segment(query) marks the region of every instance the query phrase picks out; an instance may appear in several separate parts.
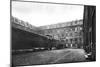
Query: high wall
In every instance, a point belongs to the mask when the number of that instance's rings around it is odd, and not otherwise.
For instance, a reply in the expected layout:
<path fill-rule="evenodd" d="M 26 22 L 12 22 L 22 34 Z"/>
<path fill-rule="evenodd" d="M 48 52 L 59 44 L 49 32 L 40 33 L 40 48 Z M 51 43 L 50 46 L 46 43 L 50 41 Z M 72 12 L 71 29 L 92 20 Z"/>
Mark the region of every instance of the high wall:
<path fill-rule="evenodd" d="M 12 43 L 11 41 L 12 45 L 12 49 L 24 49 L 38 47 L 44 47 L 48 44 L 45 43 L 49 41 L 48 40 L 47 38 L 34 33 L 31 33 L 17 28 L 12 27 Z"/>
<path fill-rule="evenodd" d="M 15 21 L 12 21 L 11 22 L 11 42 L 12 48 L 13 50 L 22 49 L 27 49 L 31 48 L 31 49 L 35 47 L 48 47 L 48 43 L 50 43 L 49 39 L 45 36 L 44 35 L 38 34 L 37 29 L 38 28 L 32 27 L 32 29 L 31 29 L 29 24 L 29 27 L 27 26 L 28 27 L 24 26 L 25 22 L 23 21 L 24 22 L 20 21 L 19 22 L 17 18 L 16 20 L 17 20 L 16 22 L 13 17 L 13 19 L 11 19 Z"/>

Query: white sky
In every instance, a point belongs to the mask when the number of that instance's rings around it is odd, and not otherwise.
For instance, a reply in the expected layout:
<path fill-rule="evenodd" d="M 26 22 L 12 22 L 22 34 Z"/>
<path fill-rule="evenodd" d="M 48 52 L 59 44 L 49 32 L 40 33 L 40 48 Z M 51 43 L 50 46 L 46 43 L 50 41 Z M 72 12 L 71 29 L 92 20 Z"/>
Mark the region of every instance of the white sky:
<path fill-rule="evenodd" d="M 68 5 L 54 4 L 41 3 L 27 2 L 21 2 L 13 1 L 12 4 L 12 16 L 16 17 L 24 21 L 28 22 L 33 25 L 36 26 L 40 26 L 54 24 L 63 22 L 67 22 L 69 21 L 83 19 L 83 11 L 84 7 L 79 5 Z"/>

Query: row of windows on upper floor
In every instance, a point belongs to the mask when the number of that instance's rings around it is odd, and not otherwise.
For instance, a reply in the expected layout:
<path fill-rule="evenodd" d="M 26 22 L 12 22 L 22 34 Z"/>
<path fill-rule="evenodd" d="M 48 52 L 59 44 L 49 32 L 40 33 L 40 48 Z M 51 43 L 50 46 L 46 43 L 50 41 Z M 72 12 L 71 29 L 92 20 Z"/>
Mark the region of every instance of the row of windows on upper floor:
<path fill-rule="evenodd" d="M 69 26 L 82 25 L 83 24 L 83 20 L 78 20 L 74 21 L 68 22 L 56 24 L 44 26 L 40 27 L 43 29 L 51 29 L 56 28 Z"/>
<path fill-rule="evenodd" d="M 78 37 L 83 36 L 83 32 L 74 32 L 72 33 L 58 33 L 46 34 L 44 35 L 50 35 L 52 38 L 57 39 L 65 39 Z"/>
<path fill-rule="evenodd" d="M 58 29 L 50 30 L 46 30 L 45 29 L 44 34 L 57 34 L 55 33 L 59 34 L 66 33 L 67 34 L 68 33 L 81 32 L 82 32 L 82 27 L 78 26 L 80 27 L 70 28 L 66 29 L 68 28 L 62 29 Z"/>
<path fill-rule="evenodd" d="M 33 29 L 34 27 L 30 24 L 27 22 L 25 22 L 14 17 L 12 19 L 11 17 L 11 22 L 18 24 L 22 26 L 29 27 L 27 28 Z"/>

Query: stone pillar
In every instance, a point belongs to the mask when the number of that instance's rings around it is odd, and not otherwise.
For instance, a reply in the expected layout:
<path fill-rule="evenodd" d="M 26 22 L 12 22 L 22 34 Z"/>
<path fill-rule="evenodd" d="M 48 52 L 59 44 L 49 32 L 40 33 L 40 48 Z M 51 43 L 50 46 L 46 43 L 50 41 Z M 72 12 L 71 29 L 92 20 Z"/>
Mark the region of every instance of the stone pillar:
<path fill-rule="evenodd" d="M 96 51 L 96 6 L 86 6 L 88 5 L 84 6 L 84 12 L 83 25 L 83 31 L 84 43 L 84 47 L 85 51 L 89 53 L 90 52 L 92 52 L 93 55 L 92 60 L 96 60 L 95 56 L 96 58 L 96 53 L 95 55 Z M 91 31 L 91 29 L 92 29 L 92 30 Z M 92 44 L 91 43 L 92 41 Z M 92 46 L 92 49 L 91 47 Z"/>

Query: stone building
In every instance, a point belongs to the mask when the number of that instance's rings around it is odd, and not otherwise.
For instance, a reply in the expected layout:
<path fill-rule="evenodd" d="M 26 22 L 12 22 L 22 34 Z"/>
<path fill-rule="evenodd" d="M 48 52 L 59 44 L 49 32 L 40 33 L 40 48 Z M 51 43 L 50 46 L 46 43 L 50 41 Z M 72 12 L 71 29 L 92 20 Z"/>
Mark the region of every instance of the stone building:
<path fill-rule="evenodd" d="M 36 27 L 32 25 L 27 22 L 20 20 L 15 17 L 12 17 L 11 22 L 14 22 L 12 24 L 12 28 L 13 26 L 19 29 L 24 30 L 29 32 L 38 34 L 39 35 L 47 38 L 51 40 L 53 40 L 51 39 L 57 40 L 58 44 L 60 43 L 61 45 L 61 43 L 65 45 L 66 47 L 77 48 L 83 48 L 83 20 L 79 20 L 68 22 L 61 23 L 49 25 L 44 26 Z"/>
<path fill-rule="evenodd" d="M 48 37 L 48 35 L 52 37 L 54 39 L 58 40 L 62 42 L 67 46 L 65 47 L 78 48 L 83 48 L 83 20 L 78 20 L 74 21 L 61 23 L 50 25 L 49 25 L 38 27 L 42 29 L 41 35 L 42 34 L 46 36 L 47 35 Z"/>

